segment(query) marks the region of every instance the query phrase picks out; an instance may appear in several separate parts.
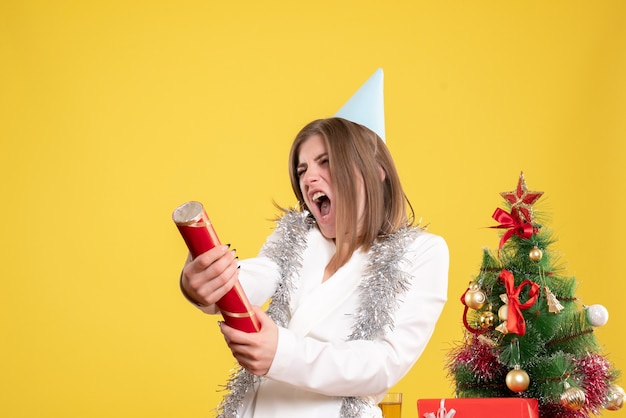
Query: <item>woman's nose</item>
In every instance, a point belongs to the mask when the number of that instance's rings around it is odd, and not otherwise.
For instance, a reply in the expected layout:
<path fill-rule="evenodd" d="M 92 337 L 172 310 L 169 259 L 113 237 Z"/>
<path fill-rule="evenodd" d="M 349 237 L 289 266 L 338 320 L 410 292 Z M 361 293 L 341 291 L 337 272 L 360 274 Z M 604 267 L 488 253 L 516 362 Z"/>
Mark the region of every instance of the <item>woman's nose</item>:
<path fill-rule="evenodd" d="M 308 184 L 306 185 L 312 184 L 319 180 L 319 173 L 314 169 L 310 168 L 304 173 L 303 180 L 304 184 Z"/>

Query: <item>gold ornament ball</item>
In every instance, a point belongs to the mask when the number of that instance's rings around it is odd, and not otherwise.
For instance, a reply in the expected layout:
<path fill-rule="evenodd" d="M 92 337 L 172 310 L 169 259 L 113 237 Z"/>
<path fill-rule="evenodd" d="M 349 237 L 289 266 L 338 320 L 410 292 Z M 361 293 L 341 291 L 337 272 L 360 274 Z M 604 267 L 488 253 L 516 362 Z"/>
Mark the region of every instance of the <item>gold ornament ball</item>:
<path fill-rule="evenodd" d="M 535 246 L 530 252 L 529 255 L 530 259 L 534 261 L 539 261 L 542 259 L 543 253 L 541 249 Z"/>
<path fill-rule="evenodd" d="M 480 319 L 480 324 L 481 328 L 485 329 L 489 328 L 493 326 L 495 322 L 495 315 L 494 313 L 490 311 L 486 311 L 481 314 Z"/>
<path fill-rule="evenodd" d="M 561 404 L 566 408 L 570 410 L 575 411 L 580 410 L 584 404 L 586 399 L 584 391 L 582 389 L 574 387 L 569 387 L 561 396 Z"/>
<path fill-rule="evenodd" d="M 464 299 L 465 303 L 469 308 L 477 310 L 482 308 L 485 304 L 487 299 L 486 295 L 478 286 L 474 285 L 469 288 L 469 289 L 466 293 Z"/>
<path fill-rule="evenodd" d="M 608 396 L 607 397 L 607 402 L 605 406 L 607 410 L 615 411 L 619 410 L 623 407 L 624 399 L 626 394 L 623 388 L 613 383 L 610 387 Z"/>
<path fill-rule="evenodd" d="M 499 317 L 501 321 L 506 321 L 508 317 L 508 304 L 505 304 L 500 307 L 498 311 L 498 317 Z"/>
<path fill-rule="evenodd" d="M 528 375 L 525 371 L 520 369 L 516 367 L 516 368 L 508 372 L 505 381 L 507 386 L 511 391 L 519 393 L 525 391 L 528 387 L 530 383 L 530 379 Z"/>

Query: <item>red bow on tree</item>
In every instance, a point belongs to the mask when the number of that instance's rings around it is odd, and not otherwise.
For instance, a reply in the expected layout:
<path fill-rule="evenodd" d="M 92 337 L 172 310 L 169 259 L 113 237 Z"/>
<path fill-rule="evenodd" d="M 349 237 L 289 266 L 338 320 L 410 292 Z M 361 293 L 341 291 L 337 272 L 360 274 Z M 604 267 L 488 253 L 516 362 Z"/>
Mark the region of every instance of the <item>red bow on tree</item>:
<path fill-rule="evenodd" d="M 508 229 L 504 234 L 500 240 L 499 249 L 501 249 L 509 238 L 515 234 L 524 239 L 527 239 L 531 237 L 535 231 L 534 227 L 530 224 L 517 217 L 516 217 L 501 209 L 497 208 L 492 216 L 492 217 L 501 224 L 490 228 Z"/>
<path fill-rule="evenodd" d="M 498 278 L 504 282 L 506 289 L 506 293 L 508 300 L 508 314 L 506 324 L 506 331 L 512 333 L 522 336 L 526 333 L 526 325 L 521 310 L 529 309 L 536 301 L 539 294 L 540 286 L 530 280 L 524 280 L 517 288 L 515 285 L 514 275 L 509 271 L 504 268 Z M 525 303 L 520 303 L 519 296 L 524 287 L 530 285 L 529 298 Z"/>

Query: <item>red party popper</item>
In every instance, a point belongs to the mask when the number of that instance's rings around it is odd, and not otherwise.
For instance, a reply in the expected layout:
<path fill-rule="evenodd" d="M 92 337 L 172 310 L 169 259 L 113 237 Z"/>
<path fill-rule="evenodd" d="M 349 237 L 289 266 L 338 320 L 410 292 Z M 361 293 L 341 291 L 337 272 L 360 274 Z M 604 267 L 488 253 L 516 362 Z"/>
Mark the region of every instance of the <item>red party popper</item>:
<path fill-rule="evenodd" d="M 219 240 L 202 204 L 195 201 L 189 201 L 176 208 L 172 215 L 173 220 L 182 236 L 193 258 L 217 246 L 221 245 Z M 216 304 L 222 314 L 225 323 L 234 328 L 247 332 L 258 332 L 260 328 L 259 320 L 255 315 L 247 298 L 238 280 L 237 279 L 233 288 L 220 299 Z"/>

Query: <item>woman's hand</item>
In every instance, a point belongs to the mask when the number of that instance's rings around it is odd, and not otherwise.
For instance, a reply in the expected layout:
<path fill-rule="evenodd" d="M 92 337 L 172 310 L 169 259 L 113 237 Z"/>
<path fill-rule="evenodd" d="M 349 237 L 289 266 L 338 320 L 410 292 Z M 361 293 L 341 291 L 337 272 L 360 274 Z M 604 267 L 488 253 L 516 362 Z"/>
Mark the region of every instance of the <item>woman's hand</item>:
<path fill-rule="evenodd" d="M 277 349 L 278 337 L 278 327 L 265 313 L 261 308 L 254 306 L 252 308 L 260 323 L 261 328 L 259 332 L 251 333 L 240 331 L 220 322 L 220 329 L 233 355 L 240 365 L 254 375 L 261 376 L 267 374 L 273 361 Z"/>
<path fill-rule="evenodd" d="M 188 297 L 199 304 L 205 306 L 214 304 L 232 288 L 238 277 L 238 267 L 234 249 L 229 251 L 229 246 L 223 245 L 212 249 L 200 255 L 193 260 L 188 262 L 183 269 L 181 277 L 181 286 Z"/>

